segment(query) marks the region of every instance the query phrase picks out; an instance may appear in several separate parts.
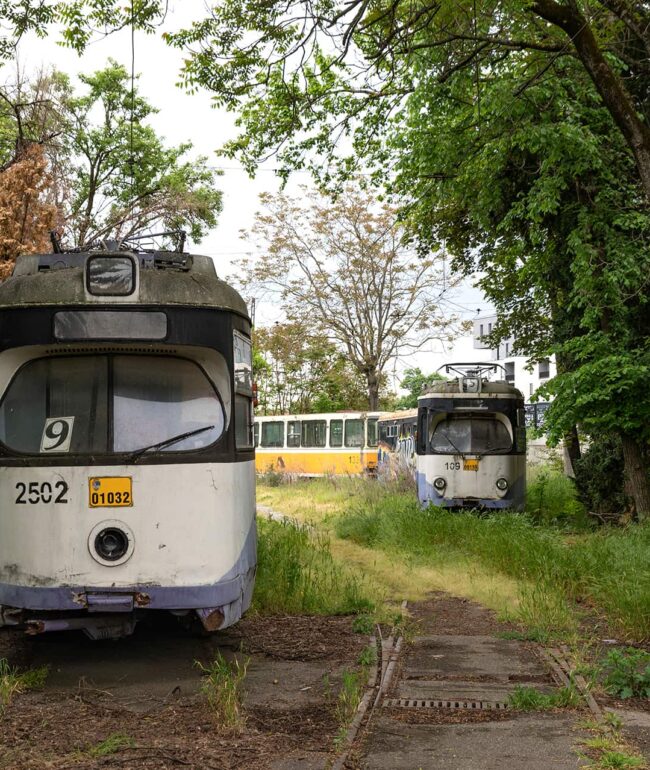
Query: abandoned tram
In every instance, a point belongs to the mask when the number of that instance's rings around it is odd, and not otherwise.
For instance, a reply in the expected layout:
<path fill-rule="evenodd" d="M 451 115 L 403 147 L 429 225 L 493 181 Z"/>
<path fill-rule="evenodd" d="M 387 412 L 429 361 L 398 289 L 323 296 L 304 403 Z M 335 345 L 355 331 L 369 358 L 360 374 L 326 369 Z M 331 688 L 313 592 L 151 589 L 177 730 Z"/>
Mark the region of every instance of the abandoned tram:
<path fill-rule="evenodd" d="M 250 604 L 256 565 L 255 488 L 250 320 L 244 301 L 234 289 L 218 278 L 211 259 L 179 252 L 133 250 L 115 245 L 97 251 L 19 256 L 12 277 L 0 286 L 0 625 L 21 627 L 32 633 L 79 628 L 92 638 L 113 638 L 131 633 L 139 617 L 159 609 L 200 621 L 207 630 L 221 629 L 237 621 Z"/>

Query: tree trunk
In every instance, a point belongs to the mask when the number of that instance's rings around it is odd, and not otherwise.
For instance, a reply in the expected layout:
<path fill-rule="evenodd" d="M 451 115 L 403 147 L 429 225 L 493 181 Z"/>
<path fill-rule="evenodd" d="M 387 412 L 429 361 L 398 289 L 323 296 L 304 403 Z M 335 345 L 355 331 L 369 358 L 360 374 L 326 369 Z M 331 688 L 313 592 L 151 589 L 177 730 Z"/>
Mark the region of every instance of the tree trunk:
<path fill-rule="evenodd" d="M 545 20 L 560 28 L 569 36 L 577 54 L 599 93 L 605 106 L 623 135 L 634 156 L 641 181 L 648 199 L 650 200 L 650 130 L 640 117 L 632 98 L 621 79 L 610 66 L 599 45 L 588 22 L 580 12 L 568 5 L 560 4 L 552 0 L 536 0 L 532 7 L 533 12 Z"/>
<path fill-rule="evenodd" d="M 627 433 L 623 433 L 621 437 L 623 450 L 624 464 L 627 486 L 634 501 L 639 522 L 650 518 L 650 485 L 642 451 L 637 439 Z"/>
<path fill-rule="evenodd" d="M 574 424 L 570 431 L 564 436 L 563 447 L 563 451 L 564 471 L 566 476 L 575 479 L 575 468 L 574 464 L 576 460 L 580 459 L 581 455 L 581 451 L 577 428 Z"/>
<path fill-rule="evenodd" d="M 366 374 L 368 393 L 368 405 L 369 411 L 377 411 L 379 407 L 379 378 L 376 371 L 371 371 Z"/>

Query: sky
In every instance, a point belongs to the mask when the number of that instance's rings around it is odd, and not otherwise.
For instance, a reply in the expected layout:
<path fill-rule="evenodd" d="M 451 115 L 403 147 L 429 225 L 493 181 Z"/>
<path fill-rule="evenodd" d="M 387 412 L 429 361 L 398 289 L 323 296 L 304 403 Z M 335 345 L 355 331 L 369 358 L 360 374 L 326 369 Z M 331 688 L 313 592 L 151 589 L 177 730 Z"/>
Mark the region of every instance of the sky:
<path fill-rule="evenodd" d="M 159 34 L 151 35 L 136 31 L 135 44 L 135 71 L 140 74 L 138 86 L 140 91 L 159 111 L 149 122 L 172 145 L 191 140 L 196 154 L 208 156 L 211 164 L 224 170 L 217 184 L 223 192 L 223 209 L 217 227 L 192 250 L 212 257 L 219 275 L 224 278 L 233 271 L 233 263 L 245 256 L 255 257 L 257 247 L 243 238 L 241 233 L 252 227 L 260 193 L 280 190 L 280 181 L 275 174 L 272 161 L 262 166 L 253 179 L 235 162 L 218 157 L 215 152 L 226 141 L 236 135 L 235 115 L 212 107 L 209 93 L 202 91 L 190 95 L 177 85 L 184 52 L 169 48 Z M 47 39 L 39 39 L 31 35 L 20 42 L 19 66 L 28 73 L 53 65 L 73 78 L 80 72 L 90 72 L 102 68 L 110 57 L 131 70 L 131 42 L 129 29 L 92 42 L 82 56 L 57 44 L 58 34 L 54 29 Z M 424 371 L 431 372 L 446 362 L 476 360 L 471 336 L 465 336 L 445 350 L 440 343 L 431 342 L 420 351 L 397 360 L 389 373 L 389 383 L 396 389 L 402 370 L 417 365 Z M 492 311 L 480 292 L 467 281 L 450 296 L 445 308 L 450 313 L 457 313 L 464 319 L 474 318 L 478 308 L 484 316 Z M 204 13 L 204 0 L 170 0 L 166 24 L 161 30 L 181 27 Z M 256 318 L 257 324 L 267 324 L 282 319 L 273 305 L 257 303 Z M 309 183 L 309 175 L 297 172 L 290 179 L 286 189 L 287 194 L 296 193 L 300 185 Z"/>

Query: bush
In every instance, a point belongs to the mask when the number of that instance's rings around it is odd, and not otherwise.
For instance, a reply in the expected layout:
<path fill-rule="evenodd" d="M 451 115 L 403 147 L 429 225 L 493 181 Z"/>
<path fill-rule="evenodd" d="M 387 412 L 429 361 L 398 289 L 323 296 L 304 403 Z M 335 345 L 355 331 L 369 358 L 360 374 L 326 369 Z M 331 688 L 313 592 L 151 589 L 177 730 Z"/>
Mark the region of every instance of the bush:
<path fill-rule="evenodd" d="M 608 692 L 624 699 L 633 697 L 650 698 L 650 653 L 632 648 L 628 648 L 624 650 L 613 650 L 606 656 L 603 668 L 605 675 L 605 685 Z"/>
<path fill-rule="evenodd" d="M 584 506 L 578 499 L 576 487 L 573 481 L 560 470 L 547 465 L 536 467 L 530 471 L 527 492 L 527 510 L 537 522 L 546 524 L 559 523 L 569 523 L 580 526 L 584 525 L 587 521 L 586 512 Z"/>
<path fill-rule="evenodd" d="M 623 514 L 630 506 L 624 491 L 624 465 L 621 441 L 617 436 L 604 436 L 593 437 L 591 444 L 581 458 L 574 463 L 576 485 L 580 499 L 588 510 L 600 514 Z"/>

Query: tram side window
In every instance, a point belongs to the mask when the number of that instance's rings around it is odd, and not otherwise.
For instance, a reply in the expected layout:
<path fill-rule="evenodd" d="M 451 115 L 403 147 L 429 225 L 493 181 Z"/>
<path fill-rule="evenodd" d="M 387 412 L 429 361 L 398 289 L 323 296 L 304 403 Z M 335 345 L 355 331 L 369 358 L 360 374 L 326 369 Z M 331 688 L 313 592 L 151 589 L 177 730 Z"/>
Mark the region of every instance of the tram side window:
<path fill-rule="evenodd" d="M 338 448 L 343 446 L 343 420 L 339 419 L 332 419 L 330 422 L 330 442 L 329 444 L 331 448 Z"/>
<path fill-rule="evenodd" d="M 312 448 L 318 448 L 325 447 L 326 443 L 326 428 L 327 424 L 325 420 L 306 420 L 302 422 L 302 433 L 301 442 L 303 447 Z"/>
<path fill-rule="evenodd" d="M 347 419 L 345 422 L 345 447 L 364 447 L 364 421 L 361 419 Z"/>
<path fill-rule="evenodd" d="M 258 422 L 254 422 L 254 445 L 256 448 L 259 446 L 260 436 L 260 431 L 259 424 Z"/>
<path fill-rule="evenodd" d="M 287 424 L 287 447 L 291 447 L 293 448 L 300 447 L 301 431 L 301 425 L 300 421 L 289 421 Z"/>
<path fill-rule="evenodd" d="M 430 436 L 429 440 L 430 448 L 433 453 L 447 454 L 468 453 L 494 453 L 509 452 L 512 448 L 512 440 L 505 424 L 494 416 L 484 415 L 467 415 L 461 416 L 450 415 L 436 423 L 430 422 Z"/>
<path fill-rule="evenodd" d="M 261 446 L 267 448 L 280 448 L 284 447 L 284 421 L 274 421 L 262 423 Z"/>
<path fill-rule="evenodd" d="M 378 442 L 377 441 L 377 428 L 378 418 L 369 418 L 367 422 L 367 447 L 376 447 Z"/>
<path fill-rule="evenodd" d="M 241 449 L 251 449 L 253 446 L 253 423 L 252 400 L 248 397 L 236 394 L 234 401 L 235 431 L 235 438 L 236 448 Z"/>

